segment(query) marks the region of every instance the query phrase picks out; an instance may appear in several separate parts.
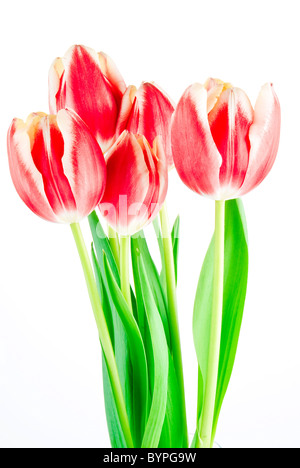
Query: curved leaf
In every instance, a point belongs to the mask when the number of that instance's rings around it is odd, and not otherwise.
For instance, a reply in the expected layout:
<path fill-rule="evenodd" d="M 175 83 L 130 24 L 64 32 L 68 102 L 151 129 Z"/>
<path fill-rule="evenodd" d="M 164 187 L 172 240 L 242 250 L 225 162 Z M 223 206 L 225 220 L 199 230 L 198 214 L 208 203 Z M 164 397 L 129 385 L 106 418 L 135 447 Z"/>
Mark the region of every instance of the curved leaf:
<path fill-rule="evenodd" d="M 105 315 L 111 336 L 111 340 L 114 348 L 117 365 L 129 419 L 131 422 L 134 416 L 133 412 L 132 367 L 129 352 L 129 346 L 127 336 L 123 325 L 110 294 L 104 267 L 104 252 L 108 260 L 115 279 L 118 284 L 120 283 L 119 272 L 114 257 L 112 253 L 110 244 L 95 211 L 88 216 L 88 219 L 94 243 L 92 250 L 92 256 L 95 275 L 97 284 Z M 111 385 L 104 365 L 102 366 L 104 394 L 107 421 L 112 447 L 117 448 L 114 444 L 118 441 L 122 441 L 123 433 L 117 434 L 120 427 L 116 411 L 113 410 L 115 404 L 110 386 Z"/>
<path fill-rule="evenodd" d="M 146 240 L 143 231 L 142 231 L 132 238 L 132 258 L 142 256 L 143 263 L 152 293 L 154 299 L 162 320 L 165 332 L 168 345 L 170 348 L 170 337 L 168 317 L 167 310 L 167 303 L 164 291 L 161 284 L 160 277 L 157 270 L 154 262 L 150 254 Z M 137 263 L 137 258 L 133 263 L 133 268 Z"/>
<path fill-rule="evenodd" d="M 175 272 L 176 284 L 177 286 L 178 267 L 178 263 L 179 243 L 179 238 L 180 222 L 180 218 L 181 217 L 177 216 L 172 229 L 172 233 L 171 233 L 173 249 L 174 261 Z"/>
<path fill-rule="evenodd" d="M 150 332 L 152 344 L 154 365 L 154 382 L 152 400 L 150 411 L 142 444 L 142 448 L 157 448 L 160 440 L 161 434 L 166 412 L 168 385 L 169 363 L 168 348 L 164 329 L 161 318 L 156 305 L 141 255 L 138 259 L 138 265 L 146 314 Z"/>
<path fill-rule="evenodd" d="M 198 363 L 198 411 L 197 418 L 200 419 L 202 410 L 204 391 L 207 372 L 207 365 L 209 344 L 212 301 L 213 279 L 214 257 L 214 237 L 211 242 L 203 263 L 200 275 L 195 299 L 193 319 L 193 332 L 194 342 Z"/>
<path fill-rule="evenodd" d="M 104 257 L 104 267 L 110 293 L 118 313 L 123 324 L 127 335 L 130 352 L 130 356 L 132 364 L 132 370 L 133 408 L 133 430 L 135 446 L 139 447 L 141 443 L 145 428 L 148 412 L 148 374 L 146 356 L 142 338 L 137 324 L 133 315 L 130 310 L 116 281 L 105 254 Z"/>
<path fill-rule="evenodd" d="M 176 284 L 177 286 L 178 267 L 178 263 L 179 241 L 180 217 L 178 215 L 174 223 L 171 234 L 172 240 L 173 251 L 175 272 Z M 160 225 L 157 217 L 153 222 L 153 224 L 155 231 L 158 243 L 160 254 L 162 266 L 162 270 L 160 276 L 163 289 L 166 295 L 166 284 L 164 258 L 164 252 L 162 236 Z"/>
<path fill-rule="evenodd" d="M 226 201 L 225 209 L 224 280 L 223 308 L 221 342 L 218 379 L 213 428 L 213 436 L 214 436 L 221 407 L 230 379 L 234 363 L 242 319 L 247 286 L 248 266 L 248 248 L 246 224 L 242 201 L 238 199 Z M 198 415 L 198 421 L 201 417 L 203 398 L 203 391 L 205 387 L 207 372 L 207 365 L 212 303 L 214 256 L 214 237 L 213 237 L 203 263 L 196 294 L 193 319 L 193 330 L 194 342 L 199 366 Z"/>
<path fill-rule="evenodd" d="M 178 390 L 178 381 L 172 357 L 169 350 L 169 364 L 168 387 L 168 391 L 166 413 L 159 444 L 159 448 L 183 448 L 184 430 L 183 432 L 184 424 L 182 420 L 181 405 L 180 396 Z"/>
<path fill-rule="evenodd" d="M 248 272 L 248 238 L 246 220 L 243 205 L 241 199 L 226 201 L 226 225 L 225 232 L 226 236 L 225 247 L 225 258 L 223 308 L 222 329 L 218 380 L 215 407 L 213 430 L 213 439 L 216 429 L 217 423 L 221 408 L 229 383 L 235 359 L 242 320 L 247 288 Z"/>
<path fill-rule="evenodd" d="M 107 257 L 115 278 L 118 284 L 120 284 L 119 271 L 116 263 L 114 257 L 110 244 L 109 240 L 104 231 L 97 215 L 95 211 L 89 215 L 88 219 L 90 227 L 98 260 L 100 270 L 102 275 L 104 276 L 103 251 Z"/>
<path fill-rule="evenodd" d="M 104 397 L 106 416 L 108 429 L 112 448 L 127 448 L 126 440 L 125 440 L 119 418 L 112 390 L 106 362 L 106 361 L 104 356 L 102 352 L 102 362 L 103 384 Z"/>

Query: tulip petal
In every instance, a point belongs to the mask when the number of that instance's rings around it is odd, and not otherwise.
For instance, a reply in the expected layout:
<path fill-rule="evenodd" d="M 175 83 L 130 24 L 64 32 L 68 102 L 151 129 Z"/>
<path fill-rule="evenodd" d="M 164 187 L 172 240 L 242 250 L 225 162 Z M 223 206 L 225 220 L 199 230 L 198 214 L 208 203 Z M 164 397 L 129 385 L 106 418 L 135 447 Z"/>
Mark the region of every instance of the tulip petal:
<path fill-rule="evenodd" d="M 62 160 L 62 165 L 64 173 L 67 178 L 76 203 L 77 210 L 81 219 L 88 215 L 100 201 L 105 188 L 106 176 L 106 167 L 104 157 L 100 147 L 86 125 L 76 113 L 68 109 L 58 111 L 57 120 L 58 126 L 62 134 L 64 141 L 64 154 Z"/>
<path fill-rule="evenodd" d="M 107 185 L 99 207 L 102 214 L 113 227 L 122 235 L 133 234 L 142 228 L 148 221 L 150 217 L 151 203 L 159 198 L 156 191 L 159 191 L 158 177 L 152 151 L 148 143 L 143 136 L 136 136 L 125 130 L 110 150 L 106 155 L 107 175 Z"/>
<path fill-rule="evenodd" d="M 27 130 L 27 126 L 21 119 L 14 119 L 8 132 L 8 152 L 9 164 L 12 180 L 17 191 L 20 197 L 30 210 L 42 218 L 56 223 L 58 220 L 51 207 L 46 197 L 44 190 L 43 177 L 37 169 L 32 159 L 30 139 Z"/>
<path fill-rule="evenodd" d="M 84 121 L 95 136 L 103 151 L 106 151 L 114 141 L 117 119 L 122 96 L 122 90 L 125 89 L 125 84 L 121 83 L 121 78 L 111 60 L 106 56 L 98 54 L 92 49 L 79 45 L 70 47 L 62 61 L 64 71 L 62 71 L 61 63 L 58 58 L 54 63 L 50 70 L 49 77 L 49 98 L 51 110 L 59 110 L 67 107 L 73 109 Z M 104 73 L 101 69 L 101 63 L 104 68 Z M 114 80 L 110 83 L 109 78 Z"/>
<path fill-rule="evenodd" d="M 56 58 L 52 64 L 49 71 L 48 81 L 49 91 L 49 108 L 51 114 L 56 114 L 58 110 L 65 107 L 65 102 L 66 98 L 65 93 L 65 86 L 63 78 L 64 78 L 64 69 L 63 60 L 60 58 Z"/>
<path fill-rule="evenodd" d="M 139 134 L 144 135 L 147 141 L 152 145 L 157 136 L 161 136 L 162 141 L 169 168 L 174 167 L 171 144 L 171 119 L 174 112 L 175 105 L 171 101 L 169 97 L 155 84 L 146 82 L 142 84 L 137 91 L 133 107 L 126 126 L 127 130 L 135 134 Z"/>
<path fill-rule="evenodd" d="M 144 158 L 145 164 L 147 168 L 149 176 L 149 181 L 147 193 L 143 202 L 143 208 L 140 212 L 139 218 L 139 223 L 136 223 L 135 231 L 140 229 L 146 225 L 153 216 L 157 209 L 159 205 L 160 183 L 160 175 L 158 171 L 159 160 L 154 154 L 148 142 L 142 134 L 141 136 L 136 136 L 138 142 L 142 150 Z"/>
<path fill-rule="evenodd" d="M 72 224 L 79 221 L 86 216 L 98 205 L 104 190 L 106 178 L 106 168 L 103 154 L 96 140 L 86 125 L 74 111 L 65 109 L 58 112 L 57 116 L 39 113 L 31 114 L 25 123 L 21 120 L 15 118 L 8 133 L 8 149 L 9 163 L 13 181 L 20 196 L 33 212 L 50 221 Z"/>
<path fill-rule="evenodd" d="M 209 78 L 205 83 L 204 86 L 207 90 L 208 94 L 207 99 L 207 113 L 208 113 L 212 110 L 221 94 L 223 90 L 224 86 L 224 82 L 218 79 Z"/>
<path fill-rule="evenodd" d="M 137 89 L 135 86 L 131 85 L 127 87 L 127 88 L 123 95 L 119 113 L 118 120 L 116 128 L 116 138 L 117 138 L 122 134 L 124 130 L 126 130 L 130 115 L 132 111 L 135 100 Z"/>
<path fill-rule="evenodd" d="M 153 145 L 153 152 L 155 156 L 154 161 L 156 166 L 155 170 L 158 176 L 157 188 L 159 188 L 154 195 L 152 202 L 151 219 L 154 219 L 159 212 L 166 198 L 168 187 L 168 170 L 169 168 L 162 141 L 162 138 L 158 136 L 155 139 Z"/>
<path fill-rule="evenodd" d="M 108 55 L 101 51 L 98 55 L 99 60 L 101 69 L 102 72 L 107 79 L 110 84 L 114 87 L 114 91 L 117 96 L 119 94 L 120 101 L 123 95 L 126 90 L 126 85 L 124 80 L 116 65 L 112 59 Z"/>
<path fill-rule="evenodd" d="M 64 155 L 64 142 L 63 137 L 57 125 L 56 116 L 47 116 L 40 119 L 36 128 L 31 151 L 31 156 L 36 167 L 43 177 L 44 189 L 46 196 L 53 211 L 62 222 L 68 222 L 69 217 L 76 213 L 77 209 L 76 204 L 69 182 L 64 173 L 62 163 L 62 159 Z"/>
<path fill-rule="evenodd" d="M 222 164 L 220 170 L 221 198 L 230 198 L 241 186 L 244 180 L 248 165 L 249 157 L 250 144 L 248 136 L 249 129 L 253 121 L 253 110 L 250 102 L 247 96 L 241 89 L 235 88 L 228 88 L 223 91 L 219 97 L 215 105 L 209 114 L 208 118 L 212 135 L 216 145 L 222 157 Z"/>
<path fill-rule="evenodd" d="M 249 132 L 250 150 L 249 163 L 245 179 L 238 196 L 244 195 L 261 183 L 270 171 L 274 163 L 277 153 L 279 145 L 281 116 L 280 105 L 272 84 L 265 84 L 262 88 L 255 105 L 254 114 L 254 120 Z"/>
<path fill-rule="evenodd" d="M 207 91 L 203 85 L 196 83 L 187 89 L 180 100 L 173 116 L 172 129 L 172 143 L 173 155 L 175 166 L 180 177 L 187 186 L 196 192 L 203 195 L 212 196 L 219 191 L 219 172 L 222 161 L 221 156 L 212 137 L 209 126 L 207 112 Z"/>

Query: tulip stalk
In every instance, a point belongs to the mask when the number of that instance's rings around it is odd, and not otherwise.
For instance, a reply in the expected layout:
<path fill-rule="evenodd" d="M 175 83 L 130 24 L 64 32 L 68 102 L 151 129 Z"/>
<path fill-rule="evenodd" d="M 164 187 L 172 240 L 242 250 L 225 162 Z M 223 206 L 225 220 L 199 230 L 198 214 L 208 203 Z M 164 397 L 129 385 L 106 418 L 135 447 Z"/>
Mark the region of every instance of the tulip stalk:
<path fill-rule="evenodd" d="M 160 217 L 165 266 L 167 294 L 169 316 L 170 332 L 171 346 L 175 369 L 177 374 L 181 404 L 182 422 L 184 429 L 184 435 L 183 446 L 188 447 L 188 437 L 187 422 L 185 396 L 184 380 L 182 359 L 180 337 L 178 321 L 178 311 L 176 287 L 175 267 L 174 263 L 173 248 L 166 203 L 165 202 L 160 212 Z"/>
<path fill-rule="evenodd" d="M 133 448 L 133 442 L 125 403 L 119 376 L 113 348 L 103 310 L 98 292 L 96 283 L 88 253 L 85 244 L 80 226 L 77 222 L 71 225 L 71 228 L 83 269 L 92 308 L 97 326 L 100 340 L 107 366 L 114 395 L 120 422 L 126 442 L 128 448 Z"/>
<path fill-rule="evenodd" d="M 201 443 L 201 448 L 210 448 L 213 443 L 212 436 L 212 432 L 216 394 L 218 375 L 221 336 L 223 304 L 224 272 L 224 247 L 225 225 L 225 200 L 215 201 L 215 225 L 214 248 L 214 267 L 213 290 L 213 296 L 211 320 L 209 348 L 208 355 L 207 376 L 204 395 L 202 421 L 200 431 L 199 430 Z"/>
<path fill-rule="evenodd" d="M 120 236 L 120 272 L 121 290 L 126 301 L 128 306 L 129 306 L 131 311 L 132 311 L 131 291 L 129 273 L 130 249 L 130 236 Z"/>
<path fill-rule="evenodd" d="M 117 265 L 118 269 L 120 269 L 120 249 L 119 238 L 117 233 L 109 224 L 108 227 L 108 236 L 110 245 L 115 261 Z"/>

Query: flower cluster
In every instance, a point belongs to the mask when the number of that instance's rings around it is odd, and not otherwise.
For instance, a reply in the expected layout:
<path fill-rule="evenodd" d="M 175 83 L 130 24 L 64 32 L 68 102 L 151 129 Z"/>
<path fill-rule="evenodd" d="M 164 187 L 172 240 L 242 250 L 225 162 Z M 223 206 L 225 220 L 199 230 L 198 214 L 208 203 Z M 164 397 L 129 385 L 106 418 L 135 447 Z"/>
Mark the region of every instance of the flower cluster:
<path fill-rule="evenodd" d="M 272 168 L 278 150 L 280 130 L 280 106 L 272 84 L 263 85 L 253 108 L 244 91 L 218 79 L 209 78 L 203 85 L 196 83 L 188 87 L 176 105 L 155 83 L 143 82 L 139 88 L 127 85 L 111 58 L 84 46 L 76 45 L 68 50 L 65 56 L 54 61 L 49 72 L 49 114 L 38 112 L 30 114 L 26 121 L 14 118 L 8 132 L 8 154 L 11 176 L 19 196 L 34 213 L 48 221 L 70 224 L 83 269 L 103 353 L 103 376 L 108 428 L 113 447 L 176 448 L 196 447 L 211 448 L 213 444 L 220 410 L 232 372 L 242 319 L 248 276 L 248 251 L 246 222 L 240 197 L 260 184 Z M 177 272 L 179 217 L 170 230 L 165 201 L 168 189 L 168 173 L 175 167 L 182 181 L 194 192 L 215 200 L 215 230 L 200 275 L 195 301 L 193 320 L 193 335 L 198 364 L 198 384 L 196 429 L 193 441 L 188 440 L 183 367 L 178 319 L 177 289 Z M 152 221 L 156 230 L 161 258 L 161 272 L 155 264 L 141 229 Z M 79 222 L 87 216 L 93 239 L 91 257 L 86 249 Z M 96 208 L 108 225 L 107 236 L 96 213 Z"/>
<path fill-rule="evenodd" d="M 64 57 L 54 60 L 49 73 L 49 96 L 50 116 L 39 112 L 32 114 L 25 121 L 14 119 L 8 134 L 8 153 L 12 179 L 21 198 L 35 213 L 50 221 L 73 223 L 85 217 L 100 203 L 100 209 L 112 226 L 120 233 L 135 233 L 155 217 L 165 200 L 167 189 L 168 172 L 174 165 L 184 183 L 194 191 L 217 200 L 236 198 L 250 191 L 266 177 L 274 162 L 279 143 L 280 107 L 272 84 L 264 85 L 253 108 L 246 94 L 240 89 L 216 79 L 210 79 L 203 85 L 196 83 L 188 88 L 176 106 L 156 84 L 144 82 L 138 89 L 132 85 L 127 87 L 123 78 L 111 58 L 102 52 L 98 53 L 87 47 L 77 45 L 70 48 Z M 121 198 L 126 196 L 126 208 Z"/>
<path fill-rule="evenodd" d="M 109 223 L 121 233 L 135 233 L 154 218 L 165 200 L 167 189 L 168 169 L 173 164 L 171 147 L 170 124 L 174 106 L 165 93 L 152 83 L 143 83 L 138 90 L 135 86 L 127 86 L 115 65 L 108 55 L 77 45 L 70 48 L 64 58 L 57 58 L 52 64 L 49 74 L 49 97 L 50 115 L 39 113 L 31 114 L 25 122 L 14 118 L 8 134 L 8 153 L 12 179 L 20 196 L 30 209 L 47 220 L 72 224 L 89 215 L 98 205 Z"/>

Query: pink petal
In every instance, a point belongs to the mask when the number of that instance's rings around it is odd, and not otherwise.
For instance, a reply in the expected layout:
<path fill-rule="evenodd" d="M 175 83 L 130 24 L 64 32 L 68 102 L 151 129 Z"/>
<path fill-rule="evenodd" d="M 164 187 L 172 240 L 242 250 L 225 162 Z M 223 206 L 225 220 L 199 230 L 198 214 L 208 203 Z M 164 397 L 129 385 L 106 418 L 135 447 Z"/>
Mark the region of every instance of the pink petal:
<path fill-rule="evenodd" d="M 47 220 L 66 223 L 73 223 L 78 221 L 89 214 L 98 204 L 104 191 L 106 176 L 106 168 L 103 155 L 97 142 L 86 125 L 74 111 L 66 110 L 60 110 L 57 116 L 39 113 L 30 115 L 26 122 L 15 119 L 12 124 L 8 134 L 8 147 L 9 163 L 13 181 L 20 196 L 32 211 Z"/>
<path fill-rule="evenodd" d="M 100 52 L 98 55 L 101 70 L 104 75 L 114 90 L 114 94 L 117 96 L 118 94 L 121 101 L 123 95 L 126 90 L 126 85 L 124 80 L 116 65 L 112 59 L 106 54 L 104 52 Z"/>
<path fill-rule="evenodd" d="M 137 88 L 133 85 L 129 85 L 123 95 L 119 113 L 118 120 L 116 128 L 116 140 L 123 132 L 123 131 L 127 129 L 127 125 L 136 99 Z"/>
<path fill-rule="evenodd" d="M 204 86 L 207 90 L 208 94 L 207 99 L 207 113 L 209 113 L 213 108 L 216 105 L 217 101 L 221 94 L 223 90 L 224 86 L 224 82 L 220 80 L 211 78 L 210 78 L 205 82 Z"/>
<path fill-rule="evenodd" d="M 64 108 L 66 99 L 65 92 L 65 84 L 63 79 L 64 77 L 64 66 L 62 58 L 56 58 L 52 64 L 50 68 L 48 77 L 49 97 L 49 108 L 51 114 L 56 114 L 59 109 Z"/>
<path fill-rule="evenodd" d="M 169 168 L 174 166 L 171 145 L 171 119 L 174 112 L 174 105 L 165 93 L 152 83 L 143 83 L 137 91 L 133 107 L 126 126 L 127 130 L 135 134 L 139 134 L 144 135 L 147 141 L 152 145 L 157 136 L 161 137 Z"/>
<path fill-rule="evenodd" d="M 254 114 L 254 120 L 249 132 L 250 146 L 250 150 L 249 163 L 245 179 L 238 196 L 243 195 L 251 190 L 261 183 L 270 171 L 274 163 L 277 153 L 279 145 L 281 116 L 280 105 L 272 84 L 265 84 L 262 88 L 255 105 Z"/>
<path fill-rule="evenodd" d="M 154 155 L 150 146 L 148 142 L 143 135 L 139 136 L 136 136 L 138 142 L 142 150 L 144 159 L 149 175 L 149 179 L 148 190 L 146 195 L 143 201 L 143 208 L 140 212 L 140 216 L 135 220 L 134 232 L 138 231 L 143 227 L 150 222 L 157 207 L 159 198 L 160 188 L 160 175 L 158 171 L 158 159 Z"/>
<path fill-rule="evenodd" d="M 100 204 L 101 213 L 106 217 L 108 223 L 114 227 L 121 234 L 132 234 L 141 229 L 149 219 L 149 212 L 156 190 L 158 190 L 158 175 L 155 169 L 155 164 L 150 146 L 144 137 L 137 137 L 125 130 L 113 146 L 108 153 L 106 158 L 107 170 L 107 183 L 104 195 Z"/>
<path fill-rule="evenodd" d="M 203 85 L 198 84 L 194 84 L 187 89 L 180 100 L 173 116 L 172 129 L 172 143 L 173 155 L 175 166 L 180 177 L 187 186 L 198 193 L 212 197 L 217 197 L 220 188 L 219 179 L 219 172 L 222 161 L 220 154 L 212 137 L 208 121 L 207 110 L 207 92 Z"/>
<path fill-rule="evenodd" d="M 155 156 L 154 160 L 155 164 L 155 170 L 158 175 L 157 189 L 154 195 L 152 201 L 152 205 L 151 216 L 149 217 L 149 221 L 155 218 L 159 212 L 166 198 L 168 187 L 168 164 L 161 139 L 161 137 L 155 137 L 153 148 L 153 152 Z"/>
<path fill-rule="evenodd" d="M 71 189 L 76 205 L 77 210 L 80 218 L 83 218 L 90 214 L 100 201 L 104 192 L 106 180 L 106 167 L 104 157 L 100 147 L 86 125 L 76 113 L 70 110 L 60 110 L 57 116 L 57 123 L 64 140 L 64 152 L 62 160 L 62 167 Z"/>
<path fill-rule="evenodd" d="M 253 121 L 253 110 L 250 102 L 246 94 L 241 90 L 237 88 L 229 88 L 222 92 L 208 117 L 211 133 L 215 143 L 222 157 L 222 164 L 220 170 L 220 184 L 222 188 L 222 198 L 230 198 L 240 188 L 244 180 L 248 165 L 250 145 L 248 135 L 250 127 Z"/>
<path fill-rule="evenodd" d="M 58 220 L 53 211 L 46 197 L 44 190 L 43 177 L 37 169 L 32 159 L 30 139 L 27 130 L 27 126 L 22 120 L 14 119 L 8 132 L 8 152 L 9 164 L 12 180 L 19 195 L 26 205 L 36 214 L 42 218 L 56 223 Z M 32 114 L 31 119 L 41 118 Z"/>
<path fill-rule="evenodd" d="M 101 56 L 101 62 L 105 69 L 105 73 L 102 72 L 99 55 L 92 49 L 82 46 L 77 45 L 70 48 L 62 60 L 64 68 L 64 72 L 51 67 L 49 79 L 50 104 L 56 100 L 56 109 L 59 110 L 67 107 L 73 109 L 84 121 L 95 136 L 103 151 L 105 151 L 110 147 L 114 140 L 118 114 L 121 103 L 121 92 L 116 83 L 116 72 L 108 58 Z M 114 83 L 109 82 L 108 77 L 113 77 Z M 54 108 L 53 103 L 50 107 Z"/>
<path fill-rule="evenodd" d="M 45 116 L 38 122 L 32 144 L 31 155 L 35 166 L 42 176 L 43 180 L 45 194 L 54 213 L 62 222 L 68 222 L 70 213 L 73 215 L 77 210 L 76 203 L 69 182 L 64 173 L 62 164 L 62 160 L 64 153 L 64 142 L 63 137 L 57 125 L 55 116 Z"/>

